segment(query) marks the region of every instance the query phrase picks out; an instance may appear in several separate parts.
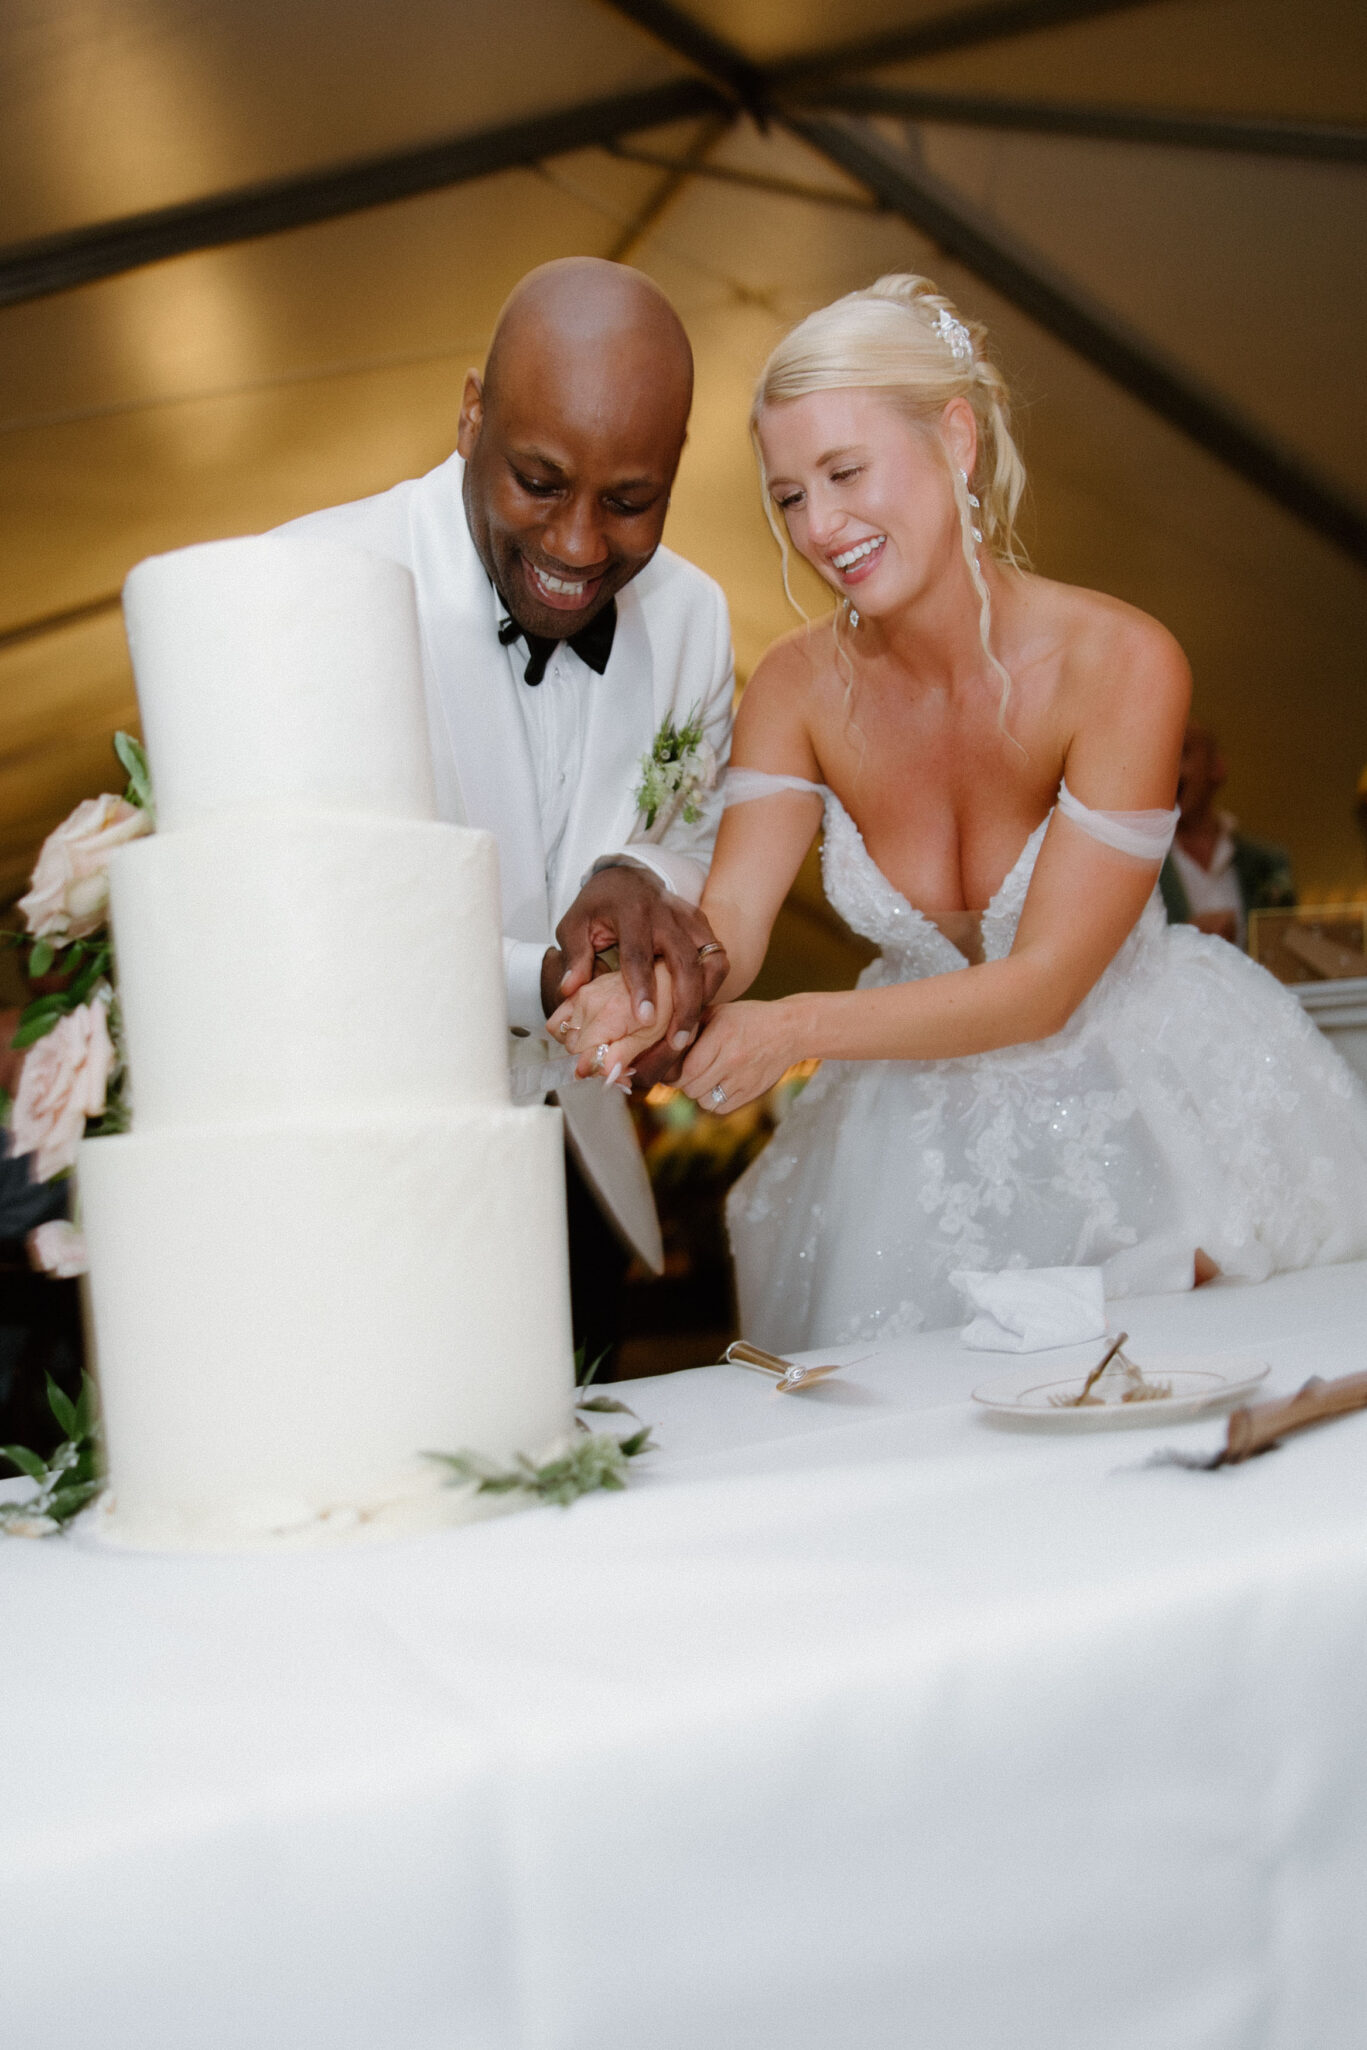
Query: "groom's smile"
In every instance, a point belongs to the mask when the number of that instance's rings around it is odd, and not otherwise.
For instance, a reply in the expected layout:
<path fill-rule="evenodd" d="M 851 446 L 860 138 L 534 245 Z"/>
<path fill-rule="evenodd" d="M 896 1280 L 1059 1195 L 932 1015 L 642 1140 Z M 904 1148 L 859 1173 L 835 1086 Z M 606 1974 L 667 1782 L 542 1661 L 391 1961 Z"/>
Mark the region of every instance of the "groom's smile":
<path fill-rule="evenodd" d="M 540 274 L 505 314 L 484 377 L 467 378 L 457 444 L 466 464 L 463 488 L 468 526 L 481 560 L 509 611 L 524 631 L 556 640 L 574 636 L 648 563 L 659 546 L 691 400 L 691 366 L 676 316 L 635 273 L 623 270 L 620 291 L 605 295 L 600 272 L 587 293 L 577 266 L 568 264 Z"/>

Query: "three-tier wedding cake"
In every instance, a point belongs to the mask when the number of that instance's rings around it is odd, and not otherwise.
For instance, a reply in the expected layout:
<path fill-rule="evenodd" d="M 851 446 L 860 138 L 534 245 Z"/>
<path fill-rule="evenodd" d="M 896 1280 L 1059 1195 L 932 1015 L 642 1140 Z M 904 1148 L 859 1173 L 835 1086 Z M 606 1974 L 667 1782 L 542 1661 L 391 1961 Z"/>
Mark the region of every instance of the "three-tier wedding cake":
<path fill-rule="evenodd" d="M 435 821 L 416 609 L 408 571 L 338 544 L 268 537 L 200 546 L 140 563 L 125 585 L 125 612 L 158 811 L 157 834 L 118 851 L 111 866 L 112 923 L 133 1108 L 132 1130 L 84 1143 L 78 1167 L 110 1477 L 104 1529 L 129 1544 L 213 1547 L 422 1526 L 468 1512 L 424 1452 L 537 1453 L 569 1430 L 573 1387 L 559 1111 L 509 1105 L 496 852 L 491 835 Z"/>

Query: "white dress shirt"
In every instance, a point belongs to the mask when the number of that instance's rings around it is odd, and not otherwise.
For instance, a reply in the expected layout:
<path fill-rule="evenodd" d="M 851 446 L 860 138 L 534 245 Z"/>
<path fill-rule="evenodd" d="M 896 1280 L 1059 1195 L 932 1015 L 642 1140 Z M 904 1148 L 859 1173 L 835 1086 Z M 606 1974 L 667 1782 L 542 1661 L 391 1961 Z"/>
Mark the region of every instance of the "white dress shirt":
<path fill-rule="evenodd" d="M 1237 822 L 1229 813 L 1220 813 L 1221 828 L 1208 869 L 1183 849 L 1178 838 L 1173 841 L 1171 855 L 1181 881 L 1192 914 L 1233 911 L 1236 923 L 1236 943 L 1242 948 L 1246 942 L 1247 919 L 1234 862 L 1235 846 L 1233 835 Z"/>

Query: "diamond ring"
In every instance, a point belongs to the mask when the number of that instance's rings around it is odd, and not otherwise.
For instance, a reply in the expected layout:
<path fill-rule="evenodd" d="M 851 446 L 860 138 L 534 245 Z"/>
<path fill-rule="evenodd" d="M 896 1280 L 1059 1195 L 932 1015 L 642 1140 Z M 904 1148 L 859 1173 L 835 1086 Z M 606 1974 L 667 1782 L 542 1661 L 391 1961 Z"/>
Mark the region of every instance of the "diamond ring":
<path fill-rule="evenodd" d="M 709 1102 L 715 1107 L 719 1107 L 727 1101 L 726 1090 L 719 1084 L 713 1087 L 709 1093 Z"/>
<path fill-rule="evenodd" d="M 563 1043 L 567 1038 L 569 1033 L 572 1028 L 572 1020 L 569 1018 L 565 1018 L 557 1029 L 557 1035 Z"/>
<path fill-rule="evenodd" d="M 601 1075 L 606 1071 L 606 1058 L 609 1050 L 608 1043 L 601 1043 L 595 1049 L 593 1071 Z"/>

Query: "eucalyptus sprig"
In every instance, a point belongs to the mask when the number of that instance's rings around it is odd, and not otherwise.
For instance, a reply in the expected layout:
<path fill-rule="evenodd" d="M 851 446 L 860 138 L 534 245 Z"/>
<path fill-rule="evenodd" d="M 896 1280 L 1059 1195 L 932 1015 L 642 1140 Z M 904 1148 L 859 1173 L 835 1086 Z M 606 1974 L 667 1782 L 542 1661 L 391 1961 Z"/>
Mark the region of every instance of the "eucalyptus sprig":
<path fill-rule="evenodd" d="M 88 1504 L 104 1485 L 102 1447 L 96 1391 L 90 1376 L 83 1375 L 80 1395 L 74 1404 L 49 1374 L 47 1378 L 48 1403 L 65 1437 L 48 1459 L 24 1446 L 2 1445 L 0 1450 L 36 1487 L 36 1492 L 23 1501 L 0 1503 L 0 1531 L 15 1536 L 40 1537 L 57 1533 Z"/>
<path fill-rule="evenodd" d="M 478 1494 L 505 1494 L 521 1491 L 541 1501 L 567 1506 L 581 1495 L 600 1490 L 621 1490 L 626 1487 L 628 1462 L 653 1448 L 650 1426 L 644 1426 L 626 1439 L 590 1432 L 574 1441 L 565 1451 L 539 1465 L 521 1454 L 506 1468 L 475 1453 L 430 1453 L 426 1455 L 450 1469 L 450 1485 L 475 1483 Z M 593 1407 L 624 1407 L 598 1402 Z"/>

